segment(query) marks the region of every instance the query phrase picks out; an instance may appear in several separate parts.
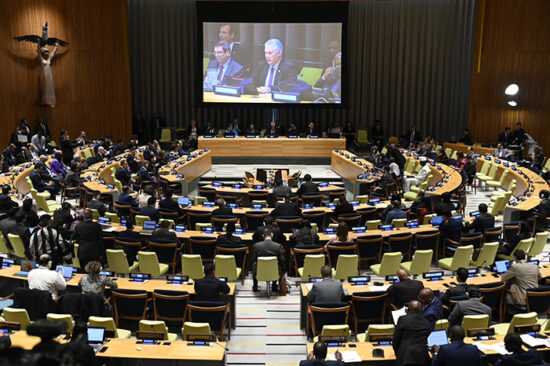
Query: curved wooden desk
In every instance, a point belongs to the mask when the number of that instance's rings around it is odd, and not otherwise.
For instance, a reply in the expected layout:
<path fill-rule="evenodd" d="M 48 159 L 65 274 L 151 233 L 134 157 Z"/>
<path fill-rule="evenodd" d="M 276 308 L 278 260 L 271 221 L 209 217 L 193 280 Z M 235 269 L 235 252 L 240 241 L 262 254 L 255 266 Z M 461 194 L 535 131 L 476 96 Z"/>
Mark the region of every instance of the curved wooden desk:
<path fill-rule="evenodd" d="M 198 142 L 199 149 L 211 148 L 213 156 L 254 157 L 329 157 L 332 150 L 336 148 L 341 149 L 345 149 L 345 139 L 317 138 L 318 139 L 304 138 L 290 138 L 282 136 L 275 138 L 260 137 L 250 138 L 241 136 L 232 138 L 211 138 L 199 137 Z"/>
<path fill-rule="evenodd" d="M 473 144 L 475 145 L 468 145 L 461 143 L 449 143 L 447 142 L 443 144 L 444 149 L 448 148 L 454 151 L 460 151 L 466 154 L 468 153 L 468 149 L 470 146 L 474 148 L 474 153 L 482 155 L 489 154 L 493 154 L 495 150 L 495 148 L 487 147 L 482 147 L 484 146 Z"/>
<path fill-rule="evenodd" d="M 188 184 L 192 182 L 207 172 L 212 169 L 212 151 L 207 148 L 205 149 L 199 149 L 194 151 L 187 156 L 178 159 L 171 162 L 167 165 L 159 169 L 158 179 L 170 183 L 179 183 L 182 187 L 182 194 L 187 196 L 188 188 Z"/>

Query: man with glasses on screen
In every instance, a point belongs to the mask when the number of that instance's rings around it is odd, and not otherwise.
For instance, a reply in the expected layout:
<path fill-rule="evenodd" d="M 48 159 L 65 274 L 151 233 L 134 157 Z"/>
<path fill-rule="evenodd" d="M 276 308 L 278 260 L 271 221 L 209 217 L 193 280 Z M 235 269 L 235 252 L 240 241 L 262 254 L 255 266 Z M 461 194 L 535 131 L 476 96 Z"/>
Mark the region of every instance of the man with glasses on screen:
<path fill-rule="evenodd" d="M 280 40 L 274 38 L 265 42 L 264 47 L 266 61 L 261 61 L 255 69 L 253 76 L 253 84 L 256 88 L 257 93 L 262 94 L 270 93 L 273 90 L 278 90 L 277 85 L 284 81 L 295 81 L 299 73 L 299 69 L 297 65 L 282 59 L 283 57 L 283 45 Z"/>
<path fill-rule="evenodd" d="M 245 70 L 242 65 L 231 58 L 231 53 L 228 42 L 220 41 L 215 45 L 214 50 L 215 59 L 210 61 L 207 68 L 207 73 L 205 81 L 206 82 L 211 85 L 226 85 L 233 78 L 240 78 L 244 76 Z"/>
<path fill-rule="evenodd" d="M 316 82 L 315 87 L 325 89 L 327 94 L 331 98 L 340 98 L 341 94 L 341 72 L 342 54 L 343 53 L 339 52 L 334 55 L 333 62 L 332 66 L 325 69 L 323 74 L 320 79 Z"/>

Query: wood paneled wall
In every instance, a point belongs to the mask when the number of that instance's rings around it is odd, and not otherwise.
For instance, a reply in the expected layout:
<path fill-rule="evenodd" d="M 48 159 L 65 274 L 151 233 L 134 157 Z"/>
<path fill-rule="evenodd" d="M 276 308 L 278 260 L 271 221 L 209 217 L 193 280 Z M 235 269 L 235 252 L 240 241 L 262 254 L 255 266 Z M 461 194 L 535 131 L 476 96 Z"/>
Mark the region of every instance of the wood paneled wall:
<path fill-rule="evenodd" d="M 469 127 L 476 141 L 490 143 L 495 143 L 498 135 L 507 125 L 514 129 L 517 121 L 521 121 L 524 129 L 537 141 L 542 145 L 546 155 L 550 154 L 550 0 L 478 0 L 477 36 L 473 61 L 469 119 Z M 515 108 L 508 106 L 504 90 L 511 83 L 516 83 L 520 86 L 519 99 L 519 106 Z M 481 40 L 481 54 L 478 52 Z"/>
<path fill-rule="evenodd" d="M 33 128 L 39 115 L 47 118 L 53 138 L 58 141 L 60 128 L 67 128 L 72 138 L 85 129 L 89 138 L 97 138 L 108 133 L 126 140 L 131 136 L 131 97 L 127 26 L 127 5 L 125 0 L 0 0 L 0 69 L 0 122 L 3 130 L 0 136 L 0 146 L 2 150 L 8 142 L 11 133 L 21 118 L 27 118 Z M 67 47 L 60 47 L 52 65 L 57 101 L 56 108 L 47 108 L 39 104 L 41 96 L 39 80 L 40 67 L 38 63 L 35 44 L 14 41 L 11 37 L 28 34 L 42 35 L 42 27 L 47 20 L 49 27 L 49 36 L 63 39 L 71 44 Z"/>

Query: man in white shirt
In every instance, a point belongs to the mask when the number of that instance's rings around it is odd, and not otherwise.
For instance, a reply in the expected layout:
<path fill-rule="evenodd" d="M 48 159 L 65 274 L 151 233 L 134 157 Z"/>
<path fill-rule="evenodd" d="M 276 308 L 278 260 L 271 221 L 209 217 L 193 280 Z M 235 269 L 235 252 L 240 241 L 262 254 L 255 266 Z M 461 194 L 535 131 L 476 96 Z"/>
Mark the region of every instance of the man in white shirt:
<path fill-rule="evenodd" d="M 410 187 L 413 185 L 419 185 L 424 182 L 429 174 L 430 174 L 431 170 L 428 164 L 427 163 L 427 158 L 425 157 L 420 157 L 419 159 L 421 167 L 422 167 L 419 172 L 417 176 L 414 178 L 405 178 L 403 182 L 403 187 L 405 192 L 406 192 L 410 191 Z"/>
<path fill-rule="evenodd" d="M 29 287 L 29 289 L 36 289 L 50 292 L 54 301 L 58 296 L 58 292 L 66 288 L 66 281 L 62 275 L 62 271 L 56 272 L 50 269 L 52 260 L 48 254 L 45 254 L 39 257 L 38 263 L 40 267 L 30 271 L 27 278 Z"/>

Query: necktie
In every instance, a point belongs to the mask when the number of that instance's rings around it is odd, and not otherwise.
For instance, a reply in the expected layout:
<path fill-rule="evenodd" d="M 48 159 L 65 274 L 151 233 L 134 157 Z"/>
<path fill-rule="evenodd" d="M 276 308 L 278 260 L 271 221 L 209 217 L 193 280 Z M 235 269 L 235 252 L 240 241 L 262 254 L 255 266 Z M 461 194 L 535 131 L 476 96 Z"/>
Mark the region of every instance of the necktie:
<path fill-rule="evenodd" d="M 218 79 L 218 83 L 221 83 L 223 74 L 224 65 L 220 65 L 220 70 L 218 74 L 217 81 Z"/>
<path fill-rule="evenodd" d="M 273 84 L 274 74 L 274 67 L 272 66 L 270 66 L 270 70 L 269 72 L 270 76 L 269 77 L 268 85 L 270 88 Z"/>

